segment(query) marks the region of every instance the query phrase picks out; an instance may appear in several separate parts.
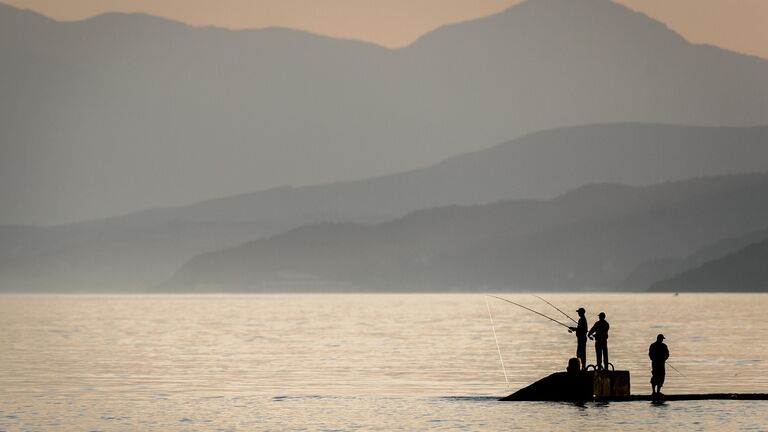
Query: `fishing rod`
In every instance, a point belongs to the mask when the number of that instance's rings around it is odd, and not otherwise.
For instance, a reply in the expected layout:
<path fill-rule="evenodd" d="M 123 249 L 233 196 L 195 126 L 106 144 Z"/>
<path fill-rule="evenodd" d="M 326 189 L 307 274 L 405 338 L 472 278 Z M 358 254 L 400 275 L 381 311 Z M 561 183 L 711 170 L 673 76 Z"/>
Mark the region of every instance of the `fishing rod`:
<path fill-rule="evenodd" d="M 494 295 L 486 294 L 486 296 L 492 297 L 512 304 L 529 311 L 534 313 L 547 319 L 569 329 L 570 332 L 570 326 L 557 320 L 537 311 L 517 303 L 507 299 L 500 297 Z"/>
<path fill-rule="evenodd" d="M 549 305 L 578 325 L 578 322 L 570 316 L 556 306 L 551 303 L 538 295 L 532 294 L 535 297 Z"/>
<path fill-rule="evenodd" d="M 668 362 L 666 362 L 666 366 L 667 365 L 674 370 L 683 377 L 686 377 L 680 371 L 671 364 Z"/>

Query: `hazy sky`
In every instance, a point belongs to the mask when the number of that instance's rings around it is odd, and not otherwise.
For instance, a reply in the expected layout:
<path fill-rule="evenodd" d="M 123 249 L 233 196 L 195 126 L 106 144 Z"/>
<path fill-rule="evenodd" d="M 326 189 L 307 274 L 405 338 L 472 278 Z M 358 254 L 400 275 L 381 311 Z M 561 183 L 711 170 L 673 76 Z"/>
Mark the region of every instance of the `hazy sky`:
<path fill-rule="evenodd" d="M 59 20 L 76 20 L 111 11 L 140 12 L 166 17 L 195 25 L 213 25 L 234 28 L 255 28 L 273 26 L 289 27 L 331 36 L 366 40 L 393 47 L 406 45 L 421 35 L 444 24 L 471 19 L 495 13 L 519 2 L 521 0 L 65 0 L 0 0 L 12 5 L 37 11 Z M 768 57 L 768 0 L 616 0 L 618 2 L 645 13 L 663 22 L 693 42 L 714 44 L 735 51 Z"/>

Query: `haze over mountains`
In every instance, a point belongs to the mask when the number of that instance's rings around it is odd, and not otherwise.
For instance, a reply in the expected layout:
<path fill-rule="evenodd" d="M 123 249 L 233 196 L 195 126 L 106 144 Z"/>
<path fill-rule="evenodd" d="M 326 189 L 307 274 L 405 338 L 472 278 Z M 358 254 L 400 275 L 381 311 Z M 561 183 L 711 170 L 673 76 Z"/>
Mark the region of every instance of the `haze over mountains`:
<path fill-rule="evenodd" d="M 720 292 L 734 290 L 764 292 L 768 291 L 768 239 L 751 244 L 733 253 L 718 259 L 707 262 L 696 268 L 687 271 L 666 280 L 658 281 L 652 285 L 651 290 L 656 291 L 713 291 Z"/>
<path fill-rule="evenodd" d="M 715 261 L 741 250 L 751 245 L 768 239 L 768 228 L 736 237 L 725 238 L 704 246 L 687 256 L 683 257 L 665 257 L 653 259 L 640 265 L 624 280 L 615 287 L 620 290 L 643 291 L 650 289 L 660 290 L 659 283 L 695 269 L 710 262 Z M 755 290 L 751 287 L 742 286 L 734 280 L 724 283 L 718 282 L 719 288 L 715 289 L 702 285 L 699 289 L 692 285 L 685 286 L 682 284 L 670 283 L 663 289 L 677 291 L 735 291 Z M 768 279 L 764 279 L 762 283 L 763 290 L 768 291 Z"/>
<path fill-rule="evenodd" d="M 289 30 L 233 31 L 192 27 L 141 15 L 110 14 L 75 23 L 58 23 L 35 14 L 0 5 L 0 146 L 0 219 L 1 223 L 53 224 L 258 190 L 285 184 L 311 184 L 404 171 L 537 131 L 566 125 L 619 122 L 652 122 L 721 126 L 750 126 L 768 123 L 768 61 L 707 46 L 693 46 L 661 24 L 607 0 L 531 0 L 495 16 L 441 28 L 396 51 L 358 42 L 337 40 Z M 538 179 L 535 192 L 506 198 L 541 197 L 538 193 L 559 193 L 564 179 Z M 607 155 L 600 161 L 606 166 L 617 165 Z M 211 249 L 225 244 L 206 241 L 200 241 Z"/>
<path fill-rule="evenodd" d="M 768 150 L 768 61 L 691 44 L 659 23 L 607 0 L 530 0 L 500 14 L 439 29 L 398 50 L 282 29 L 238 31 L 192 27 L 143 15 L 109 14 L 80 22 L 62 23 L 0 4 L 0 214 L 0 292 L 141 292 L 152 288 L 172 291 L 532 289 L 536 290 L 673 289 L 713 263 L 730 256 L 725 272 L 756 255 L 750 246 L 766 239 Z M 90 218 L 94 220 L 46 227 L 36 226 Z"/>
<path fill-rule="evenodd" d="M 159 209 L 108 219 L 50 228 L 18 227 L 0 227 L 0 289 L 30 291 L 54 289 L 84 291 L 142 290 L 165 281 L 188 260 L 198 254 L 223 249 L 313 223 L 332 222 L 383 223 L 419 209 L 457 204 L 468 205 L 489 203 L 516 198 L 550 198 L 586 183 L 609 182 L 644 185 L 709 175 L 768 170 L 768 128 L 716 128 L 667 126 L 643 124 L 615 124 L 565 128 L 537 133 L 484 150 L 452 158 L 428 168 L 376 178 L 299 188 L 283 188 L 207 201 L 184 207 Z M 564 220 L 573 216 L 563 213 Z"/>
<path fill-rule="evenodd" d="M 716 240 L 766 228 L 768 223 L 768 174 L 703 178 L 641 188 L 610 184 L 586 186 L 549 201 L 519 200 L 479 206 L 461 207 L 455 206 L 419 211 L 392 222 L 371 226 L 356 224 L 316 224 L 226 250 L 201 255 L 184 265 L 167 289 L 239 290 L 250 291 L 281 289 L 326 291 L 348 287 L 376 290 L 588 290 L 612 288 L 639 265 L 653 258 L 684 256 Z"/>

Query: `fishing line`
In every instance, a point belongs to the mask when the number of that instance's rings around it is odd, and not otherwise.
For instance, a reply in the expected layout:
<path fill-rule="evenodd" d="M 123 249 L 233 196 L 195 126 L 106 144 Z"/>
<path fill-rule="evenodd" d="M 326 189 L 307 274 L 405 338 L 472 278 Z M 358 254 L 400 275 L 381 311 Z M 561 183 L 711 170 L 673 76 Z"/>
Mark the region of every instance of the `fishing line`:
<path fill-rule="evenodd" d="M 504 375 L 506 384 L 506 388 L 509 389 L 510 387 L 509 382 L 502 355 L 498 341 L 493 318 L 492 315 L 487 296 L 486 295 L 485 300 L 491 323 L 494 337 L 496 343 L 497 349 L 499 355 L 500 361 Z"/>
<path fill-rule="evenodd" d="M 578 322 L 573 318 L 560 309 L 556 306 L 538 295 L 532 294 L 535 297 L 544 302 L 555 309 L 566 317 L 568 318 L 575 323 L 578 324 Z"/>

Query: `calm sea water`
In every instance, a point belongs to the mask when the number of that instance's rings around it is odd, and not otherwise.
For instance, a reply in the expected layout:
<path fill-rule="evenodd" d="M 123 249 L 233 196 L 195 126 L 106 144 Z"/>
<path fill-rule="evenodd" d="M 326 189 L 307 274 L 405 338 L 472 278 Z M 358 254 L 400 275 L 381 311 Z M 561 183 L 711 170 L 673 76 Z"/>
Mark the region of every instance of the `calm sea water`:
<path fill-rule="evenodd" d="M 279 430 L 651 430 L 768 430 L 768 401 L 707 401 L 671 402 L 658 406 L 645 402 L 588 404 L 499 402 L 495 399 L 553 372 L 562 370 L 575 350 L 575 337 L 556 324 L 498 300 L 490 300 L 510 387 L 506 386 L 483 295 L 270 295 L 214 296 L 0 296 L 0 431 L 92 431 L 179 430 L 228 431 Z M 612 364 L 631 371 L 632 393 L 648 393 L 650 372 L 646 349 L 660 331 L 666 335 L 672 363 L 683 375 L 668 369 L 665 393 L 712 392 L 768 392 L 768 295 L 701 295 L 551 294 L 545 298 L 569 312 L 586 306 L 590 325 L 602 309 L 611 325 L 609 346 Z M 566 319 L 531 295 L 511 294 L 506 297 L 561 319 Z M 590 346 L 589 361 L 595 360 Z"/>

